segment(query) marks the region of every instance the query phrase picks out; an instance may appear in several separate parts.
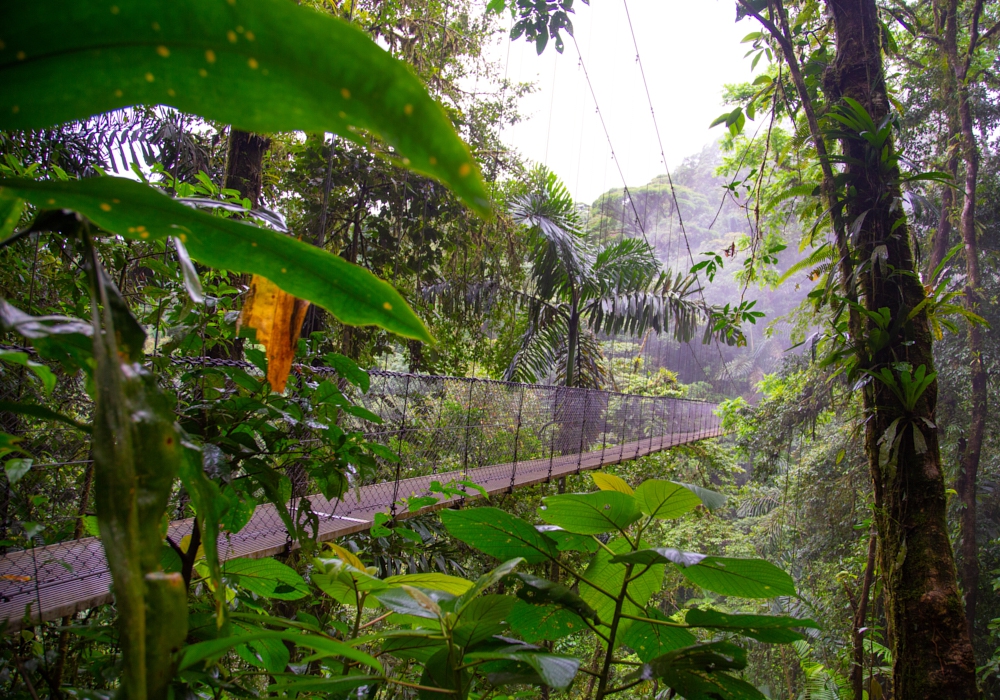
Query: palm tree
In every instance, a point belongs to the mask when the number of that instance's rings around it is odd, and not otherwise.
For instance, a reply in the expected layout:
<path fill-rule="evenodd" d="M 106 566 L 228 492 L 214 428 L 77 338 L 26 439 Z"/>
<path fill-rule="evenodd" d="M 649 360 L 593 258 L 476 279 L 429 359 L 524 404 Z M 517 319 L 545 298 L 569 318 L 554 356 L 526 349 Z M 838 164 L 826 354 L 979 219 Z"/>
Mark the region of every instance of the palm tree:
<path fill-rule="evenodd" d="M 712 318 L 712 308 L 692 296 L 699 291 L 693 277 L 665 271 L 647 242 L 628 238 L 595 247 L 585 240 L 579 215 L 565 186 L 551 173 L 544 173 L 544 180 L 534 193 L 515 199 L 510 211 L 515 221 L 528 229 L 530 251 L 528 283 L 523 295 L 528 307 L 528 327 L 505 374 L 506 379 L 534 382 L 555 372 L 558 381 L 568 386 L 599 388 L 606 381 L 606 372 L 596 334 L 640 336 L 649 328 L 658 334 L 671 328 L 675 338 L 683 342 L 690 340 L 699 324 Z"/>

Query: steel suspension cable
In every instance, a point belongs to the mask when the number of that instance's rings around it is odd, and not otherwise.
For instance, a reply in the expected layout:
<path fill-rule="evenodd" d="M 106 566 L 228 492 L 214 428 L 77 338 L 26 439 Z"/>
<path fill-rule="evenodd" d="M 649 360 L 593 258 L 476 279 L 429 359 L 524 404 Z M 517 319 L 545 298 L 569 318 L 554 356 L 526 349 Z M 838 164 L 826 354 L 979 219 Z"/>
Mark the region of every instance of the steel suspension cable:
<path fill-rule="evenodd" d="M 650 110 L 655 132 L 660 150 L 661 160 L 666 170 L 668 185 L 690 262 L 693 268 L 695 264 L 689 240 L 670 171 L 669 167 L 666 162 L 663 143 L 657 121 L 649 87 L 636 38 L 627 0 L 623 0 L 626 15 L 636 54 L 636 58 Z M 716 337 L 714 343 L 718 352 L 723 371 L 729 376 L 730 389 L 733 387 L 733 380 Z M 698 279 L 698 272 L 693 272 L 694 276 L 699 285 L 699 292 L 703 303 L 707 304 L 703 290 Z M 708 379 L 708 371 L 704 373 Z"/>
<path fill-rule="evenodd" d="M 574 36 L 573 43 L 579 59 L 580 65 L 583 70 L 586 81 L 595 104 L 597 113 L 611 152 L 611 157 L 615 162 L 618 171 L 623 183 L 624 193 L 626 198 L 631 205 L 637 224 L 639 217 L 638 212 L 632 200 L 631 194 L 620 163 L 615 153 L 613 145 L 608 128 L 596 97 L 596 93 L 590 78 L 581 52 L 578 43 Z M 645 242 L 649 244 L 645 231 L 640 224 L 639 228 Z"/>

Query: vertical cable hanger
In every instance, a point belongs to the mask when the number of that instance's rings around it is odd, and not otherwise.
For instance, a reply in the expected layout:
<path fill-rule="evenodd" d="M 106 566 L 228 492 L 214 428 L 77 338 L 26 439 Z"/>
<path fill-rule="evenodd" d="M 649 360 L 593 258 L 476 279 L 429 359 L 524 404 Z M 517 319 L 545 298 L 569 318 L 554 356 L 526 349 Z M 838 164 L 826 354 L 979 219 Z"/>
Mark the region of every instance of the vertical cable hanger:
<path fill-rule="evenodd" d="M 625 198 L 631 204 L 636 220 L 638 220 L 638 213 L 632 200 L 630 192 L 620 162 L 616 156 L 610 134 L 597 100 L 595 91 L 588 72 L 581 52 L 578 43 L 574 36 L 573 43 L 578 55 L 579 61 L 596 108 L 602 128 L 605 134 L 611 154 L 612 161 L 614 160 L 623 184 L 624 194 Z M 649 242 L 646 236 L 645 230 L 640 227 L 640 231 L 647 245 Z"/>
<path fill-rule="evenodd" d="M 663 144 L 650 93 L 629 10 L 627 0 L 623 0 L 626 16 L 636 52 L 636 62 L 639 68 L 651 114 L 658 143 L 660 150 L 661 160 L 666 170 L 668 184 L 676 213 L 691 265 L 695 265 L 693 255 L 683 219 L 669 167 L 666 162 Z M 717 338 L 715 338 L 714 343 L 718 352 L 723 371 L 729 376 L 730 387 L 733 387 L 733 380 L 730 374 Z M 694 274 L 703 303 L 707 303 L 696 272 Z M 702 368 L 707 380 L 709 377 L 708 372 Z"/>
<path fill-rule="evenodd" d="M 596 92 L 591 81 L 581 52 L 578 43 L 574 37 L 574 45 L 587 83 L 611 152 L 611 157 L 614 161 L 623 185 L 623 194 L 625 201 L 623 205 L 621 214 L 623 227 L 622 236 L 624 236 L 625 206 L 630 206 L 637 226 L 645 242 L 649 246 L 649 241 L 644 227 L 639 218 L 638 212 L 627 184 L 621 164 L 615 153 L 611 137 L 596 97 Z M 679 223 L 686 242 L 687 238 L 679 208 L 674 187 L 668 171 L 668 181 L 674 206 L 677 211 Z M 703 375 L 707 378 L 709 374 L 698 360 L 698 364 L 702 370 Z M 702 298 L 702 302 L 706 304 L 704 293 L 699 284 L 699 293 Z M 718 345 L 717 338 L 715 342 L 721 360 L 723 359 L 721 349 Z M 693 256 L 690 252 L 690 246 L 688 245 L 690 257 L 693 265 Z M 663 151 L 661 141 L 661 156 Z M 637 61 L 639 64 L 641 69 L 641 61 Z M 647 85 L 647 98 L 649 94 Z M 659 132 L 657 128 L 657 134 L 659 139 Z M 697 274 L 694 275 L 697 281 Z"/>

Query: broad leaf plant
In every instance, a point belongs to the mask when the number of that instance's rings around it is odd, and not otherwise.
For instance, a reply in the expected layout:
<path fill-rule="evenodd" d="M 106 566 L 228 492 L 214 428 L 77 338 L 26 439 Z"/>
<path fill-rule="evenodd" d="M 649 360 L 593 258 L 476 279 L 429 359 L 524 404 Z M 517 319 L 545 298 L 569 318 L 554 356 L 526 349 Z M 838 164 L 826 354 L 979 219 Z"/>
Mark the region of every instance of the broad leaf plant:
<path fill-rule="evenodd" d="M 226 582 L 236 590 L 250 591 L 261 599 L 303 600 L 311 594 L 334 604 L 328 620 L 299 615 L 294 621 L 262 613 L 233 613 L 233 635 L 198 642 L 184 650 L 180 679 L 191 683 L 205 676 L 228 649 L 272 675 L 268 690 L 282 696 L 298 692 L 329 693 L 331 697 L 372 696 L 380 687 L 409 688 L 421 699 L 487 697 L 531 686 L 563 691 L 590 684 L 597 698 L 647 696 L 654 683 L 686 698 L 760 699 L 765 696 L 737 674 L 747 666 L 747 650 L 738 644 L 740 638 L 787 645 L 806 638 L 801 630 L 818 628 L 814 621 L 788 616 L 723 612 L 708 604 L 683 610 L 665 609 L 661 594 L 668 569 L 678 572 L 687 585 L 734 598 L 762 601 L 797 595 L 790 575 L 765 560 L 714 556 L 646 545 L 645 539 L 653 530 L 701 509 L 722 507 L 726 498 L 709 490 L 665 480 L 649 479 L 634 489 L 614 474 L 594 473 L 597 492 L 556 494 L 543 499 L 537 525 L 493 507 L 441 511 L 441 520 L 450 535 L 500 562 L 475 581 L 441 573 L 411 573 L 380 578 L 364 553 L 332 544 L 312 559 L 308 583 L 292 569 L 272 561 L 235 560 L 226 564 Z M 301 646 L 325 673 L 305 676 L 287 671 L 288 653 L 281 641 Z M 562 640 L 582 634 L 595 640 L 598 653 L 591 662 L 552 650 Z M 229 677 L 236 686 L 255 677 L 252 670 Z M 260 579 L 254 577 L 265 569 L 275 569 Z"/>
<path fill-rule="evenodd" d="M 411 339 L 433 340 L 399 293 L 370 273 L 291 235 L 194 209 L 143 182 L 113 177 L 39 179 L 32 166 L 0 180 L 0 247 L 32 235 L 53 234 L 81 264 L 90 298 L 90 318 L 33 317 L 0 299 L 1 327 L 30 341 L 39 357 L 83 373 L 95 404 L 90 425 L 35 405 L 3 408 L 92 431 L 97 525 L 113 578 L 121 659 L 119 696 L 131 700 L 177 697 L 186 688 L 239 689 L 215 670 L 214 661 L 231 652 L 270 675 L 268 691 L 288 695 L 302 692 L 340 697 L 389 684 L 414 690 L 420 698 L 467 697 L 483 688 L 525 685 L 566 689 L 583 674 L 594 677 L 599 700 L 653 680 L 688 698 L 762 698 L 734 674 L 746 665 L 746 652 L 729 640 L 737 636 L 782 643 L 797 640 L 812 621 L 783 617 L 731 615 L 703 608 L 667 614 L 651 603 L 671 566 L 691 583 L 720 594 L 756 599 L 795 595 L 790 576 L 765 561 L 713 557 L 645 546 L 644 535 L 655 522 L 678 517 L 714 499 L 683 485 L 651 480 L 635 489 L 606 476 L 598 492 L 546 498 L 537 527 L 495 508 L 445 512 L 442 518 L 450 535 L 503 562 L 475 582 L 435 573 L 379 578 L 354 554 L 338 546 L 314 560 L 309 582 L 278 561 L 221 560 L 216 546 L 221 530 L 237 531 L 246 515 L 245 494 L 221 488 L 204 473 L 212 453 L 185 429 L 198 422 L 180 412 L 146 358 L 147 336 L 101 261 L 102 242 L 117 239 L 174 245 L 193 299 L 200 294 L 194 263 L 266 279 L 289 295 L 323 307 L 347 325 L 373 324 Z M 489 214 L 488 198 L 477 166 L 446 114 L 409 70 L 350 24 L 284 0 L 117 0 L 77 3 L 41 0 L 7 6 L 0 36 L 0 130 L 39 129 L 132 106 L 161 104 L 245 130 L 330 132 L 364 145 L 381 138 L 399 164 L 442 181 L 478 214 Z M 257 424 L 219 436 L 254 471 L 256 483 L 276 505 L 288 500 L 279 477 L 252 448 L 282 438 L 268 429 L 266 417 L 292 408 L 269 394 L 268 384 L 239 369 L 226 376 L 254 397 L 233 397 L 233 416 L 263 415 Z M 314 620 L 232 611 L 234 595 L 290 601 L 310 595 L 310 584 L 338 604 L 355 608 L 354 625 L 333 631 Z M 175 550 L 179 563 L 163 556 L 166 507 L 176 481 L 181 480 L 194 508 L 205 559 L 194 540 Z M 538 645 L 578 633 L 594 635 L 603 650 L 596 668 Z M 367 446 L 332 427 L 326 433 L 339 459 L 363 464 Z M 333 381 L 313 385 L 308 399 L 335 412 L 353 410 Z M 212 591 L 213 609 L 189 616 L 188 587 L 194 582 Z M 325 493 L 340 494 L 346 485 L 336 459 L 328 474 L 317 475 Z M 289 647 L 308 649 L 309 674 L 287 674 Z M 280 508 L 289 531 L 301 536 L 308 526 Z M 4 452 L 16 451 L 16 438 L 3 434 Z M 557 581 L 539 577 L 543 567 L 559 573 Z M 27 356 L 9 357 L 39 373 Z M 348 377 L 358 371 L 333 358 Z"/>
<path fill-rule="evenodd" d="M 322 306 L 348 325 L 374 324 L 407 337 L 430 342 L 431 336 L 400 295 L 368 272 L 294 238 L 267 229 L 191 210 L 147 185 L 121 178 L 99 177 L 82 180 L 0 179 L 0 219 L 4 246 L 31 234 L 49 232 L 64 239 L 82 262 L 91 296 L 91 319 L 34 319 L 4 301 L 3 328 L 25 336 L 46 359 L 78 360 L 87 368 L 93 404 L 93 443 L 97 521 L 114 582 L 122 656 L 120 693 L 131 700 L 167 697 L 187 632 L 186 583 L 181 573 L 162 571 L 160 526 L 175 478 L 184 478 L 198 513 L 216 593 L 216 626 L 224 629 L 226 608 L 216 544 L 215 495 L 202 469 L 200 449 L 176 423 L 173 402 L 144 363 L 146 336 L 104 268 L 97 250 L 102 238 L 115 237 L 141 241 L 174 240 L 182 265 L 188 256 L 204 265 L 263 277 L 293 296 Z M 0 46 L 0 73 L 5 87 L 0 102 L 0 130 L 39 129 L 129 106 L 162 104 L 248 130 L 267 132 L 302 130 L 331 132 L 364 145 L 370 137 L 384 140 L 399 163 L 445 182 L 473 209 L 484 215 L 490 208 L 476 164 L 445 113 L 410 70 L 350 24 L 283 0 L 230 0 L 214 2 L 113 0 L 107 3 L 60 3 L 53 0 L 6 7 Z M 14 232 L 23 218 L 31 223 Z"/>

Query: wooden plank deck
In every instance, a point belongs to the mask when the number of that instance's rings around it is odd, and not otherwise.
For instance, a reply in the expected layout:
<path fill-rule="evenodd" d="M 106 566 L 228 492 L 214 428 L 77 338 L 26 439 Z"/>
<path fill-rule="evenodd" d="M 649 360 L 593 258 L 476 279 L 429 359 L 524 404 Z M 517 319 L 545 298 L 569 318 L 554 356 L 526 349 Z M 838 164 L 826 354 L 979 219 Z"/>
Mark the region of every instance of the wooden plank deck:
<path fill-rule="evenodd" d="M 368 529 L 376 512 L 387 512 L 394 500 L 415 495 L 428 495 L 431 480 L 468 479 L 481 486 L 490 495 L 502 494 L 514 488 L 527 486 L 629 460 L 673 447 L 723 435 L 719 426 L 707 430 L 658 436 L 578 454 L 485 466 L 462 472 L 440 473 L 400 480 L 397 488 L 393 481 L 362 487 L 359 494 L 347 494 L 343 500 L 331 501 L 319 495 L 308 497 L 313 511 L 319 518 L 318 540 L 326 541 Z M 7 620 L 7 632 L 19 631 L 27 621 L 52 620 L 113 601 L 111 580 L 101 543 L 97 538 L 91 537 L 8 554 L 0 558 L 0 621 Z M 297 545 L 288 541 L 286 531 L 273 505 L 260 505 L 247 525 L 237 534 L 223 536 L 219 542 L 220 556 L 224 559 L 240 557 L 258 558 L 275 555 Z M 168 535 L 176 542 L 191 532 L 192 519 L 172 522 Z M 445 508 L 465 499 L 453 497 L 413 513 L 399 512 L 396 517 L 404 518 Z M 478 492 L 471 491 L 466 499 L 479 498 Z M 24 580 L 26 570 L 31 574 L 29 580 Z"/>

